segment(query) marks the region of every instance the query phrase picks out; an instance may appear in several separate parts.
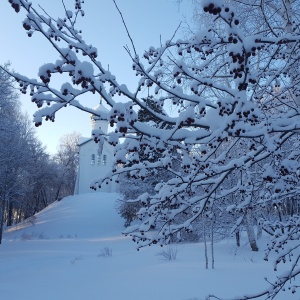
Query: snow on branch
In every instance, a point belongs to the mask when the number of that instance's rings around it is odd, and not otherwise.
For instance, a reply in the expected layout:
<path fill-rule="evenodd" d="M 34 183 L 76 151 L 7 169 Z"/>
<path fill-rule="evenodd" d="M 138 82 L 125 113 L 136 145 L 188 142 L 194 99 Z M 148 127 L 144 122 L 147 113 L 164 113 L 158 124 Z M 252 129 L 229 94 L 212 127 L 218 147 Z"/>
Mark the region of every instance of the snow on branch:
<path fill-rule="evenodd" d="M 164 245 L 181 239 L 181 233 L 191 233 L 199 222 L 215 217 L 221 222 L 230 223 L 234 234 L 244 225 L 251 240 L 250 223 L 259 220 L 263 230 L 273 238 L 266 255 L 273 251 L 279 253 L 276 265 L 290 258 L 299 245 L 296 238 L 299 234 L 298 222 L 300 179 L 300 68 L 299 53 L 300 45 L 299 2 L 282 1 L 287 4 L 283 10 L 275 10 L 270 1 L 265 1 L 253 11 L 252 6 L 236 0 L 232 6 L 216 0 L 202 1 L 199 5 L 201 14 L 209 20 L 204 28 L 184 39 L 172 39 L 157 47 L 150 46 L 141 56 L 137 53 L 121 12 L 123 23 L 130 39 L 133 53 L 127 48 L 132 60 L 132 70 L 139 79 L 136 89 L 131 91 L 112 74 L 103 67 L 96 48 L 86 44 L 75 24 L 77 16 L 84 15 L 81 1 L 75 1 L 75 10 L 71 11 L 64 6 L 64 17 L 56 19 L 41 13 L 25 0 L 10 0 L 13 10 L 27 14 L 23 26 L 29 37 L 35 34 L 41 34 L 57 52 L 58 60 L 41 66 L 37 79 L 31 79 L 15 73 L 10 73 L 17 81 L 23 94 L 30 90 L 31 99 L 40 109 L 35 116 L 36 126 L 41 125 L 44 119 L 54 121 L 56 112 L 69 104 L 90 113 L 92 109 L 79 104 L 78 97 L 87 94 L 100 95 L 110 109 L 109 113 L 95 113 L 95 117 L 106 120 L 114 130 L 106 138 L 114 148 L 115 161 L 111 171 L 104 178 L 95 181 L 91 188 L 96 189 L 113 178 L 118 181 L 124 173 L 134 180 L 138 179 L 142 181 L 155 172 L 164 172 L 164 179 L 156 183 L 152 193 L 136 198 L 142 206 L 137 214 L 140 224 L 126 230 L 139 247 L 155 244 Z M 270 289 L 255 296 L 245 296 L 240 299 L 253 299 L 263 295 L 271 299 L 288 284 L 288 280 L 298 275 L 297 258 L 291 258 L 291 272 L 286 276 L 279 277 Z M 51 78 L 63 75 L 60 90 L 53 88 Z M 94 133 L 96 142 L 102 141 L 103 133 Z M 255 238 L 250 243 L 256 252 Z M 146 101 L 143 91 L 146 87 L 148 94 Z M 117 96 L 122 96 L 124 101 L 120 103 Z M 169 107 L 177 113 L 169 114 Z"/>

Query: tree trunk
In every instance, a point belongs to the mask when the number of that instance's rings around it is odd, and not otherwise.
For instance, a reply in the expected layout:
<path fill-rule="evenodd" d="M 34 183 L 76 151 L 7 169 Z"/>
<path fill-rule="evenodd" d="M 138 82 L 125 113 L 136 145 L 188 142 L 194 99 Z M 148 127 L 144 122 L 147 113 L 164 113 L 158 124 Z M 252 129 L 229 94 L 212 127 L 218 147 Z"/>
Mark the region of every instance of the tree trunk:
<path fill-rule="evenodd" d="M 21 216 L 22 212 L 20 208 L 19 207 L 18 211 L 16 223 L 20 223 L 21 221 Z"/>
<path fill-rule="evenodd" d="M 259 221 L 258 223 L 257 221 L 257 239 L 260 239 L 262 235 L 262 226 Z"/>
<path fill-rule="evenodd" d="M 249 212 L 246 212 L 246 222 L 245 220 L 246 229 L 248 237 L 248 238 L 250 245 L 252 251 L 258 251 L 258 247 L 256 242 L 254 229 L 251 223 L 251 218 Z"/>
<path fill-rule="evenodd" d="M 61 191 L 62 184 L 60 184 L 56 192 L 55 199 L 55 201 L 57 201 L 59 197 L 60 189 Z"/>
<path fill-rule="evenodd" d="M 203 237 L 204 241 L 205 257 L 205 264 L 207 270 L 208 268 L 208 258 L 207 247 L 206 234 L 205 221 L 203 221 Z"/>
<path fill-rule="evenodd" d="M 214 269 L 214 225 L 213 227 L 214 222 L 212 220 L 211 222 L 211 258 L 212 260 L 211 265 L 212 269 Z"/>
<path fill-rule="evenodd" d="M 12 226 L 13 224 L 13 205 L 11 201 L 9 201 L 8 205 L 8 209 L 7 222 L 7 226 Z"/>
<path fill-rule="evenodd" d="M 47 196 L 44 188 L 41 192 L 42 200 L 43 208 L 47 207 L 48 203 L 47 204 L 48 200 L 47 202 Z"/>
<path fill-rule="evenodd" d="M 240 233 L 238 230 L 235 234 L 237 247 L 240 247 Z"/>
<path fill-rule="evenodd" d="M 3 231 L 4 219 L 5 203 L 5 200 L 2 200 L 1 211 L 0 219 L 1 217 L 0 224 L 0 245 L 2 242 Z"/>

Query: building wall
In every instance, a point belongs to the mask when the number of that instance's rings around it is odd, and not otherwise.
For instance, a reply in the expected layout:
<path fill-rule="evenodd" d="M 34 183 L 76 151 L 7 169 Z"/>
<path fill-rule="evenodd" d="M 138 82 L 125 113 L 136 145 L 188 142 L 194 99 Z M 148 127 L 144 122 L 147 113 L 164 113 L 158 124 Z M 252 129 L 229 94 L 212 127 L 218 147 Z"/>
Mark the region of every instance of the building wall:
<path fill-rule="evenodd" d="M 75 190 L 75 194 L 89 193 L 96 192 L 89 187 L 93 181 L 104 177 L 109 170 L 110 172 L 113 161 L 113 147 L 106 143 L 104 143 L 103 148 L 101 155 L 98 154 L 98 145 L 91 139 L 79 145 L 79 168 L 77 177 L 77 181 Z M 112 182 L 112 183 L 102 185 L 101 189 L 97 189 L 97 192 L 116 192 L 116 184 Z"/>

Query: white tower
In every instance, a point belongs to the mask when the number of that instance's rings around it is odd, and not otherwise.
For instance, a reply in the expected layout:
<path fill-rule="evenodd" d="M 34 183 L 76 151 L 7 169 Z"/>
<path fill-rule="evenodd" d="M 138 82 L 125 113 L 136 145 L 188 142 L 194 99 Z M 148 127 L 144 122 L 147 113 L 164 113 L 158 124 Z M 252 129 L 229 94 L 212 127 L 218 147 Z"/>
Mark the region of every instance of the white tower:
<path fill-rule="evenodd" d="M 113 161 L 113 146 L 109 145 L 106 139 L 100 150 L 99 143 L 94 142 L 93 138 L 82 138 L 78 144 L 79 148 L 79 166 L 76 185 L 74 193 L 79 194 L 93 192 L 95 192 L 89 188 L 91 184 L 95 179 L 104 178 L 106 174 L 111 168 Z M 106 135 L 108 131 L 108 121 L 99 119 L 96 115 L 92 114 L 91 117 L 92 126 L 92 130 L 100 130 Z M 116 191 L 116 185 L 113 181 L 106 184 L 103 184 L 101 189 L 97 190 L 99 192 L 112 192 Z M 95 112 L 95 114 L 103 116 L 108 113 L 108 110 L 104 107 L 100 101 L 99 105 L 93 109 Z"/>
<path fill-rule="evenodd" d="M 92 114 L 91 117 L 92 125 L 92 129 L 95 130 L 100 129 L 104 132 L 103 133 L 107 134 L 108 128 L 108 124 L 107 120 L 102 120 L 100 119 L 96 116 Z M 101 98 L 100 102 L 93 110 L 100 115 L 104 113 L 105 114 L 107 114 L 109 112 L 102 104 L 102 100 Z"/>

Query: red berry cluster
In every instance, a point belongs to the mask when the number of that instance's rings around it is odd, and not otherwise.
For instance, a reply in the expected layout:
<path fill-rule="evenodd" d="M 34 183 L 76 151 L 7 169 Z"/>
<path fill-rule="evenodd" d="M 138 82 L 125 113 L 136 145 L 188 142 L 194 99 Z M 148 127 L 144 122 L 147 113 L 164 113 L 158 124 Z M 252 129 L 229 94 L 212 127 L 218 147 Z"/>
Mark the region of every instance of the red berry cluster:
<path fill-rule="evenodd" d="M 214 7 L 216 6 L 212 3 L 211 3 L 207 6 L 206 6 L 203 8 L 204 12 L 207 12 L 211 14 L 215 15 L 219 14 L 222 10 L 222 8 L 220 7 Z"/>
<path fill-rule="evenodd" d="M 10 0 L 7 2 L 11 3 L 12 8 L 18 13 L 20 11 L 20 7 L 19 3 L 12 1 L 14 0 Z"/>

